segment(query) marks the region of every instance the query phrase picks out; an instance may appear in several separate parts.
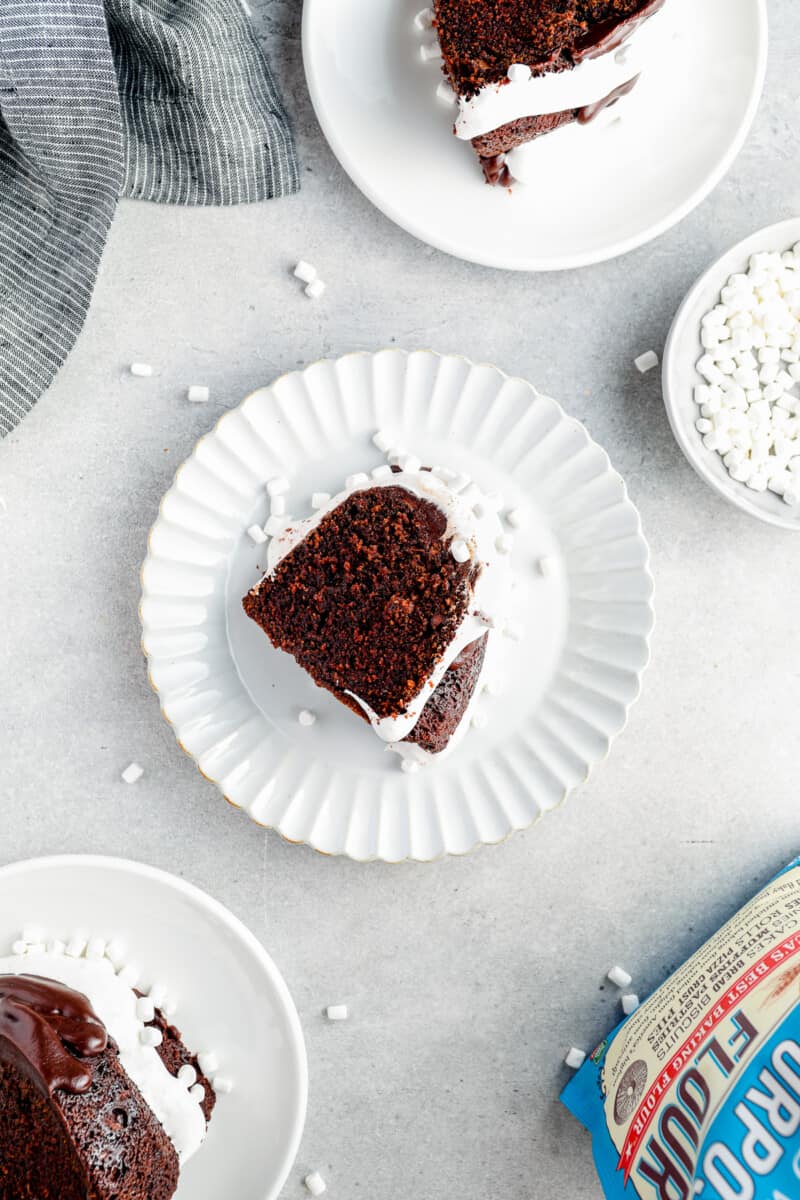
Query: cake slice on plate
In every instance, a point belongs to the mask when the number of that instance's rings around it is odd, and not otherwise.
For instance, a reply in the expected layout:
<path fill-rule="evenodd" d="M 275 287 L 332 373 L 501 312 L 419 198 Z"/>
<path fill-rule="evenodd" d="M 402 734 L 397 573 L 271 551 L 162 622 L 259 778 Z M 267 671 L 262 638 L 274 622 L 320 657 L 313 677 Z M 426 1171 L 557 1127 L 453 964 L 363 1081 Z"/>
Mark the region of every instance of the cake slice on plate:
<path fill-rule="evenodd" d="M 498 514 L 500 498 L 484 495 L 467 477 L 441 467 L 425 468 L 417 458 L 399 452 L 371 474 L 352 475 L 339 495 L 316 497 L 316 514 L 294 523 L 289 517 L 270 517 L 269 571 L 242 600 L 246 614 L 259 624 L 275 647 L 291 654 L 319 686 L 326 689 L 372 726 L 375 733 L 409 763 L 424 762 L 452 747 L 465 731 L 491 656 L 492 638 L 499 638 L 510 587 L 510 542 Z"/>
<path fill-rule="evenodd" d="M 489 183 L 507 186 L 515 179 L 535 180 L 538 174 L 536 146 L 545 135 L 559 139 L 566 151 L 580 155 L 580 127 L 619 115 L 621 102 L 633 93 L 640 74 L 664 45 L 660 20 L 653 20 L 666 0 L 434 0 L 433 16 L 446 73 L 459 104 L 454 133 L 473 144 Z"/>
<path fill-rule="evenodd" d="M 109 958 L 66 953 L 63 942 L 53 948 L 21 945 L 20 952 L 0 959 L 0 1200 L 170 1200 L 177 1188 L 181 1165 L 201 1146 L 216 1099 L 213 1086 L 173 1025 L 151 999 L 136 991 L 123 970 L 119 975 Z"/>

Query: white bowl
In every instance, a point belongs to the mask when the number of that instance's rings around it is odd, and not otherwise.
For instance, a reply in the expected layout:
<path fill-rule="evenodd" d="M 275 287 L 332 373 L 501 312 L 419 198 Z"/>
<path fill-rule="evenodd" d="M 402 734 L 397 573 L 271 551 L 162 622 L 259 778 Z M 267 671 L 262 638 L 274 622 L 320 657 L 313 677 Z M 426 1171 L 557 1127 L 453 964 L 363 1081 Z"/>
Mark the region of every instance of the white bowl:
<path fill-rule="evenodd" d="M 778 496 L 771 492 L 757 493 L 731 478 L 720 456 L 706 448 L 696 427 L 699 411 L 694 400 L 694 387 L 704 382 L 695 367 L 703 352 L 700 340 L 701 319 L 718 302 L 721 290 L 732 274 L 745 271 L 751 254 L 766 251 L 785 251 L 800 240 L 800 218 L 794 218 L 758 231 L 736 245 L 712 265 L 693 286 L 678 310 L 668 337 L 663 364 L 663 391 L 665 407 L 675 438 L 692 467 L 707 484 L 737 508 L 767 523 L 787 529 L 800 530 L 800 505 L 791 508 Z"/>

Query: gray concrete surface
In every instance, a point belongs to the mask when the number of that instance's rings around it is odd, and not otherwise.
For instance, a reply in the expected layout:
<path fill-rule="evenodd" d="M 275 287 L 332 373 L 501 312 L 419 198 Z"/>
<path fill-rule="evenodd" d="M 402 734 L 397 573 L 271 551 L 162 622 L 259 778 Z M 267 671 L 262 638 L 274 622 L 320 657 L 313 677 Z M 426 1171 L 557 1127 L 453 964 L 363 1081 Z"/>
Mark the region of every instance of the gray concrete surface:
<path fill-rule="evenodd" d="M 617 1017 L 613 989 L 602 987 L 606 967 L 619 959 L 646 993 L 763 880 L 800 850 L 797 715 L 800 698 L 800 541 L 727 508 L 691 472 L 669 434 L 656 372 L 642 379 L 630 365 L 635 353 L 662 345 L 678 302 L 700 269 L 726 246 L 759 226 L 799 213 L 800 27 L 796 0 L 770 0 L 772 47 L 767 91 L 753 132 L 731 174 L 700 209 L 658 242 L 616 262 L 559 277 L 512 277 L 459 262 L 423 247 L 374 211 L 343 174 L 319 133 L 304 88 L 299 44 L 300 0 L 260 0 L 255 19 L 286 90 L 303 161 L 303 192 L 294 199 L 235 211 L 180 211 L 124 203 L 115 223 L 91 313 L 75 352 L 50 392 L 0 450 L 2 643 L 0 702 L 1 861 L 62 851 L 120 853 L 175 871 L 211 891 L 254 929 L 285 972 L 307 1030 L 311 1092 L 307 1131 L 285 1197 L 300 1197 L 304 1168 L 319 1167 L 334 1199 L 599 1200 L 587 1138 L 557 1104 L 566 1047 L 593 1043 Z M 499 848 L 432 866 L 362 867 L 282 844 L 229 808 L 177 748 L 146 682 L 137 622 L 138 574 L 148 528 L 175 469 L 219 413 L 280 372 L 324 355 L 387 344 L 462 351 L 530 378 L 585 422 L 627 479 L 652 545 L 659 620 L 644 693 L 611 757 L 563 810 Z M 311 305 L 287 280 L 286 267 L 302 254 L 320 265 L 331 288 L 325 303 Z M 121 368 L 135 358 L 161 365 L 157 381 L 132 383 Z M 181 392 L 192 380 L 211 384 L 212 405 L 188 407 Z M 338 1000 L 352 1005 L 350 1023 L 326 1027 L 319 1010 Z M 134 757 L 148 772 L 134 789 L 119 782 L 119 770 Z"/>

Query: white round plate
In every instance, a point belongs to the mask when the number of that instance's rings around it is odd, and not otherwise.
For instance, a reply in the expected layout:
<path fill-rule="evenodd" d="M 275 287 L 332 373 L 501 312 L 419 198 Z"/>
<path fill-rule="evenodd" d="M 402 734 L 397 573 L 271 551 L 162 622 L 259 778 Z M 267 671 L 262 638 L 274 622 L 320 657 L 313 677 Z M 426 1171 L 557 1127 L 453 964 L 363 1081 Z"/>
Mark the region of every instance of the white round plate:
<path fill-rule="evenodd" d="M 729 250 L 706 271 L 687 294 L 676 315 L 666 345 L 663 366 L 663 393 L 666 410 L 675 437 L 687 459 L 700 477 L 734 506 L 767 523 L 787 529 L 800 530 L 800 506 L 790 507 L 773 492 L 757 493 L 731 478 L 719 455 L 707 449 L 696 427 L 699 411 L 694 401 L 694 388 L 704 382 L 695 367 L 703 352 L 700 335 L 702 317 L 719 302 L 721 290 L 732 274 L 746 271 L 750 256 L 761 251 L 785 251 L 800 241 L 800 218 L 794 218 L 756 232 Z"/>
<path fill-rule="evenodd" d="M 456 356 L 388 350 L 320 362 L 254 393 L 200 441 L 163 501 L 142 573 L 141 619 L 151 681 L 180 743 L 230 801 L 289 840 L 360 860 L 430 860 L 501 840 L 558 805 L 606 753 L 639 690 L 653 618 L 647 544 L 623 483 L 583 427 L 525 381 Z M 487 727 L 472 730 L 451 756 L 416 775 L 406 775 L 367 724 L 315 685 L 290 656 L 276 650 L 242 610 L 241 599 L 262 575 L 267 547 L 254 545 L 245 530 L 267 518 L 265 480 L 282 474 L 290 478 L 289 513 L 308 514 L 312 491 L 338 492 L 346 475 L 375 468 L 382 460 L 370 437 L 381 426 L 427 463 L 441 463 L 470 474 L 484 490 L 496 490 L 525 514 L 526 526 L 515 535 L 516 610 L 526 634 L 514 647 L 502 697 L 486 702 Z M 296 716 L 302 707 L 319 715 L 313 728 L 301 727 Z M 545 577 L 536 566 L 547 555 L 555 568 Z"/>
<path fill-rule="evenodd" d="M 145 980 L 161 982 L 178 1001 L 174 1020 L 191 1048 L 215 1050 L 234 1086 L 230 1093 L 219 1096 L 204 1145 L 182 1170 L 176 1200 L 217 1200 L 226 1195 L 242 1200 L 274 1200 L 280 1192 L 295 1159 L 305 1119 L 307 1092 L 307 1066 L 302 1030 L 289 992 L 273 961 L 252 934 L 227 909 L 199 889 L 165 872 L 132 861 L 94 856 L 63 856 L 23 861 L 0 869 L 0 945 L 6 955 L 25 924 L 42 926 L 47 936 L 65 938 L 78 929 L 94 936 L 122 938 Z"/>
<path fill-rule="evenodd" d="M 732 164 L 750 128 L 763 88 L 767 54 L 766 0 L 668 0 L 678 42 L 666 40 L 662 58 L 642 76 L 626 118 L 605 129 L 586 127 L 584 152 L 549 159 L 543 186 L 516 186 L 512 192 L 486 186 L 472 147 L 452 135 L 453 111 L 435 97 L 441 63 L 421 63 L 413 17 L 425 0 L 304 0 L 303 49 L 308 85 L 320 125 L 342 166 L 368 198 L 391 219 L 421 240 L 461 258 L 494 267 L 544 271 L 577 267 L 615 257 L 649 241 L 675 225 L 708 195 Z"/>

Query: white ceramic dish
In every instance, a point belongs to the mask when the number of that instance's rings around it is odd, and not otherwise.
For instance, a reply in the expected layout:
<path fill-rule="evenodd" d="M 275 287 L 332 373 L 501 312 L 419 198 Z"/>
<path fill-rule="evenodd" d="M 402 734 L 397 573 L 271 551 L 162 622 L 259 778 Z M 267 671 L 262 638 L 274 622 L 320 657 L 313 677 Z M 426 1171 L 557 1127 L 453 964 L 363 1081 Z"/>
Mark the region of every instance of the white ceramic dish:
<path fill-rule="evenodd" d="M 179 471 L 151 532 L 142 578 L 141 620 L 151 682 L 181 745 L 233 803 L 289 840 L 360 860 L 429 860 L 501 840 L 558 805 L 605 755 L 640 688 L 653 618 L 647 546 L 624 484 L 582 426 L 525 381 L 459 357 L 388 350 L 353 354 L 286 375 L 223 417 Z M 245 531 L 266 518 L 265 480 L 280 474 L 290 478 L 289 512 L 307 513 L 312 491 L 338 491 L 346 475 L 376 467 L 382 459 L 369 439 L 380 426 L 423 459 L 468 472 L 484 490 L 498 490 L 527 516 L 527 528 L 516 535 L 514 561 L 519 581 L 514 607 L 527 620 L 525 638 L 515 645 L 503 696 L 487 705 L 488 727 L 470 733 L 450 758 L 416 775 L 406 775 L 368 727 L 309 679 L 290 657 L 273 649 L 259 628 L 243 614 L 241 599 L 263 573 L 267 547 L 253 545 Z M 299 709 L 312 708 L 320 718 L 311 729 L 298 725 Z M 540 555 L 552 556 L 556 570 L 545 579 L 536 568 Z"/>
<path fill-rule="evenodd" d="M 6 955 L 24 925 L 39 925 L 51 936 L 63 938 L 80 929 L 93 936 L 123 938 L 144 978 L 160 980 L 177 999 L 176 1023 L 193 1049 L 214 1049 L 235 1086 L 230 1093 L 219 1097 L 204 1145 L 182 1170 L 176 1200 L 218 1200 L 223 1196 L 236 1196 L 238 1200 L 276 1200 L 294 1162 L 304 1124 L 307 1095 L 307 1067 L 303 1036 L 296 1010 L 280 973 L 258 941 L 229 911 L 202 891 L 169 874 L 135 862 L 94 856 L 61 856 L 16 863 L 0 869 L 0 946 Z"/>
<path fill-rule="evenodd" d="M 435 97 L 441 64 L 419 61 L 419 36 L 411 23 L 423 0 L 304 0 L 303 51 L 309 89 L 320 124 L 336 156 L 358 187 L 392 220 L 425 242 L 462 258 L 494 267 L 543 271 L 577 267 L 615 257 L 649 241 L 675 225 L 708 195 L 732 164 L 751 126 L 763 87 L 767 54 L 766 0 L 669 0 L 678 44 L 665 44 L 663 59 L 639 80 L 636 103 L 624 120 L 605 129 L 587 127 L 582 155 L 548 156 L 546 187 L 518 186 L 512 193 L 485 185 L 472 148 L 451 135 L 453 113 Z"/>
<path fill-rule="evenodd" d="M 720 291 L 731 275 L 746 270 L 750 256 L 760 251 L 788 250 L 800 240 L 800 218 L 794 218 L 756 232 L 729 250 L 706 271 L 688 293 L 677 313 L 668 338 L 663 363 L 663 391 L 666 410 L 675 437 L 687 459 L 700 477 L 734 506 L 763 521 L 785 529 L 800 530 L 800 506 L 790 507 L 773 492 L 757 493 L 732 479 L 719 455 L 706 448 L 696 427 L 699 412 L 693 398 L 694 387 L 703 382 L 696 369 L 696 364 L 703 352 L 700 340 L 701 317 L 719 302 Z"/>

